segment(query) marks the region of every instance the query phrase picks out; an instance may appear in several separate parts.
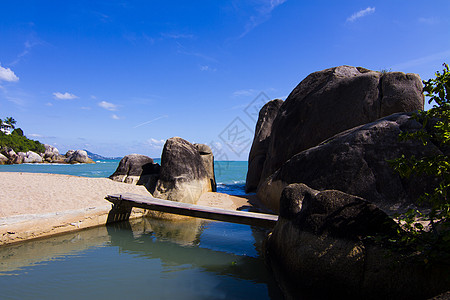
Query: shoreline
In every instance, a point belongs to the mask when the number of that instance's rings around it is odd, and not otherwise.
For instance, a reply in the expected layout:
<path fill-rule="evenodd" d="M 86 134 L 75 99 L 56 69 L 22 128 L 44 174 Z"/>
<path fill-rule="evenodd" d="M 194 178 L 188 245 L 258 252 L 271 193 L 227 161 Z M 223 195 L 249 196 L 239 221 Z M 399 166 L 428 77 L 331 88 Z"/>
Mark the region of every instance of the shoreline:
<path fill-rule="evenodd" d="M 144 195 L 150 195 L 144 187 L 113 181 L 107 178 L 92 178 L 67 175 L 43 173 L 9 172 L 0 172 L 0 246 L 46 237 L 99 226 L 105 225 L 112 206 L 104 197 L 109 194 L 122 193 L 132 193 Z M 208 192 L 202 195 L 197 204 L 234 210 L 243 209 L 256 209 L 254 195 L 242 197 L 219 193 Z M 143 209 L 133 208 L 130 219 L 143 218 L 147 212 Z"/>

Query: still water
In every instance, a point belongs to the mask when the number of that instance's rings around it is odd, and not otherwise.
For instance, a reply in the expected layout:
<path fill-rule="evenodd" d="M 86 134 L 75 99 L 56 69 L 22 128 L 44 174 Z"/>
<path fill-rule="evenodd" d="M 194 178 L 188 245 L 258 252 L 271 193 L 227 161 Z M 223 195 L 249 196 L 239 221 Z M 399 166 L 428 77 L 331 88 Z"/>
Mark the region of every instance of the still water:
<path fill-rule="evenodd" d="M 273 278 L 264 263 L 261 253 L 262 243 L 266 233 L 266 229 L 251 226 L 194 219 L 176 222 L 144 218 L 29 242 L 15 245 L 0 247 L 0 299 L 206 299 L 281 299 L 280 293 Z M 29 165 L 1 166 L 0 171 L 55 173 L 92 177 L 107 177 L 114 171 L 118 162 L 106 161 L 92 165 L 57 166 L 53 165 Z M 219 191 L 234 194 L 243 193 L 243 184 L 246 172 L 246 162 L 225 162 L 228 166 L 216 166 L 216 176 Z"/>

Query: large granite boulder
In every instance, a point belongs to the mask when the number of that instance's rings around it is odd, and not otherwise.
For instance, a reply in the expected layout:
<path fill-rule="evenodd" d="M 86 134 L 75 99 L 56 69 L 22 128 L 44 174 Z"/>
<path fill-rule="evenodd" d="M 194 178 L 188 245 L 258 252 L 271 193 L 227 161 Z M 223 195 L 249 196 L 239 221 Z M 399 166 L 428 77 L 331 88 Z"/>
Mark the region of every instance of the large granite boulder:
<path fill-rule="evenodd" d="M 397 113 L 374 122 L 351 129 L 335 136 L 317 146 L 301 152 L 290 159 L 260 185 L 257 195 L 263 203 L 274 211 L 278 211 L 279 201 L 283 188 L 291 183 L 303 183 L 317 190 L 333 189 L 361 197 L 375 204 L 389 214 L 417 207 L 416 199 L 426 191 L 433 188 L 433 180 L 422 177 L 401 178 L 393 169 L 388 161 L 399 157 L 403 154 L 407 156 L 417 156 L 442 154 L 442 149 L 432 143 L 425 146 L 420 141 L 399 141 L 400 132 L 413 132 L 422 128 L 422 124 L 410 118 L 410 114 L 404 113 Z"/>
<path fill-rule="evenodd" d="M 116 170 L 109 178 L 115 181 L 138 185 L 143 185 L 151 192 L 153 192 L 157 182 L 159 175 L 160 169 L 160 165 L 154 162 L 153 159 L 147 156 L 138 154 L 130 154 L 122 158 Z"/>
<path fill-rule="evenodd" d="M 67 159 L 66 157 L 65 162 L 68 163 L 72 164 L 79 163 L 94 163 L 94 161 L 88 157 L 87 152 L 84 150 L 80 150 L 72 151 L 74 150 L 69 150 L 66 155 Z"/>
<path fill-rule="evenodd" d="M 64 156 L 66 156 L 66 158 L 68 158 L 72 156 L 75 152 L 75 150 L 68 150 Z"/>
<path fill-rule="evenodd" d="M 45 150 L 45 151 L 42 156 L 43 156 L 44 161 L 52 163 L 65 163 L 65 159 L 68 158 L 60 154 L 58 149 L 57 148 L 47 144 L 44 144 Z"/>
<path fill-rule="evenodd" d="M 194 144 L 198 151 L 202 160 L 204 167 L 208 175 L 210 181 L 211 187 L 211 191 L 215 193 L 217 189 L 216 184 L 214 168 L 214 157 L 213 153 L 211 149 L 208 145 L 202 144 Z"/>
<path fill-rule="evenodd" d="M 9 159 L 4 155 L 0 153 L 0 165 L 3 165 L 8 163 Z"/>
<path fill-rule="evenodd" d="M 23 152 L 19 152 L 18 155 L 22 157 L 23 164 L 24 163 L 42 163 L 43 161 L 42 157 L 38 154 L 32 151 L 29 151 L 25 153 Z"/>
<path fill-rule="evenodd" d="M 179 137 L 174 137 L 167 140 L 164 146 L 161 159 L 161 170 L 159 179 L 154 193 L 154 197 L 164 199 L 195 204 L 204 192 L 212 191 L 211 178 L 208 172 L 205 168 L 205 164 L 197 147 L 185 140 Z"/>
<path fill-rule="evenodd" d="M 6 158 L 6 162 L 3 158 L 3 164 L 9 164 L 22 163 L 23 161 L 23 157 L 19 156 L 12 148 L 8 147 L 0 147 L 0 153 Z"/>
<path fill-rule="evenodd" d="M 425 299 L 447 290 L 450 283 L 450 272 L 448 267 L 440 265 L 427 266 L 413 254 L 402 256 L 395 252 L 381 248 L 371 237 L 378 237 L 383 239 L 398 238 L 399 227 L 382 211 L 364 199 L 334 190 L 318 191 L 301 184 L 292 184 L 285 188 L 281 198 L 279 220 L 266 242 L 266 259 L 287 299 Z"/>
<path fill-rule="evenodd" d="M 245 188 L 246 193 L 257 191 L 256 190 L 259 183 L 262 171 L 266 157 L 270 139 L 273 121 L 275 118 L 279 109 L 283 103 L 283 100 L 279 99 L 275 99 L 268 102 L 261 108 L 255 130 L 255 133 L 248 160 L 248 169 Z"/>
<path fill-rule="evenodd" d="M 384 73 L 348 66 L 339 66 L 310 74 L 292 91 L 279 110 L 272 126 L 270 141 L 261 179 L 264 180 L 295 154 L 314 146 L 336 134 L 359 125 L 368 123 L 397 112 L 408 112 L 423 108 L 424 102 L 422 91 L 422 82 L 418 75 L 398 72 Z"/>

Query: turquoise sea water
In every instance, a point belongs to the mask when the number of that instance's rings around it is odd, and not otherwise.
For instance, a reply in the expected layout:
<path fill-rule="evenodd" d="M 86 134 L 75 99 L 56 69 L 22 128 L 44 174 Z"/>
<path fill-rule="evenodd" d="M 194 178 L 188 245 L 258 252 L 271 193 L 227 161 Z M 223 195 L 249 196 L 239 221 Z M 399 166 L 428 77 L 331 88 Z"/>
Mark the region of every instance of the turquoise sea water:
<path fill-rule="evenodd" d="M 265 265 L 261 255 L 262 242 L 267 232 L 264 228 L 198 219 L 192 219 L 181 222 L 173 222 L 144 218 L 38 240 L 10 246 L 0 247 L 0 299 L 211 299 L 281 299 L 280 292 Z M 101 161 L 94 165 L 26 165 L 0 166 L 0 171 L 21 172 L 53 173 L 92 177 L 106 177 L 113 173 L 119 161 Z M 215 168 L 219 191 L 232 194 L 244 194 L 243 190 L 247 168 L 247 162 L 216 162 Z"/>

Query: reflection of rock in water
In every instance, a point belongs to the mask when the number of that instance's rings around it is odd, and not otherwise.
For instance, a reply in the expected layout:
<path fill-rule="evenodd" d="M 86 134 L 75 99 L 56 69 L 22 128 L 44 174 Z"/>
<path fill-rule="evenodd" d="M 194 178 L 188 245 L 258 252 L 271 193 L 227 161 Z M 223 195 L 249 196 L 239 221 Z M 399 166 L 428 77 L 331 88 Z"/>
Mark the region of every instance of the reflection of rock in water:
<path fill-rule="evenodd" d="M 197 245 L 199 242 L 199 237 L 202 231 L 202 224 L 208 221 L 196 218 L 186 218 L 175 221 L 170 221 L 162 219 L 146 218 L 141 218 L 128 221 L 134 238 L 138 238 L 145 234 L 151 234 L 156 238 L 163 241 L 170 241 L 184 246 Z"/>
<path fill-rule="evenodd" d="M 113 223 L 106 226 L 110 235 L 111 245 L 119 247 L 119 251 L 132 253 L 141 257 L 147 257 L 150 259 L 157 259 L 161 260 L 163 267 L 170 270 L 172 266 L 182 265 L 187 268 L 201 268 L 208 272 L 252 281 L 256 283 L 267 283 L 270 294 L 277 295 L 278 290 L 261 257 L 254 257 L 213 250 L 201 247 L 201 232 L 204 228 L 200 225 L 206 221 L 199 219 L 198 223 L 192 222 L 179 223 L 166 220 L 142 219 L 138 219 L 127 222 Z M 191 226 L 195 229 L 186 228 Z M 273 297 L 274 300 L 279 297 Z"/>
<path fill-rule="evenodd" d="M 18 244 L 8 245 L 0 247 L 0 274 L 4 272 L 9 272 L 38 263 L 46 261 L 51 261 L 63 256 L 75 254 L 78 252 L 94 247 L 100 246 L 109 241 L 109 236 L 105 226 L 101 226 L 90 229 L 47 238 L 30 241 Z"/>
<path fill-rule="evenodd" d="M 264 251 L 263 249 L 265 240 L 268 235 L 271 231 L 271 229 L 255 226 L 251 226 L 252 236 L 254 237 L 255 241 L 254 245 L 255 249 L 258 254 L 259 257 L 264 257 Z"/>

